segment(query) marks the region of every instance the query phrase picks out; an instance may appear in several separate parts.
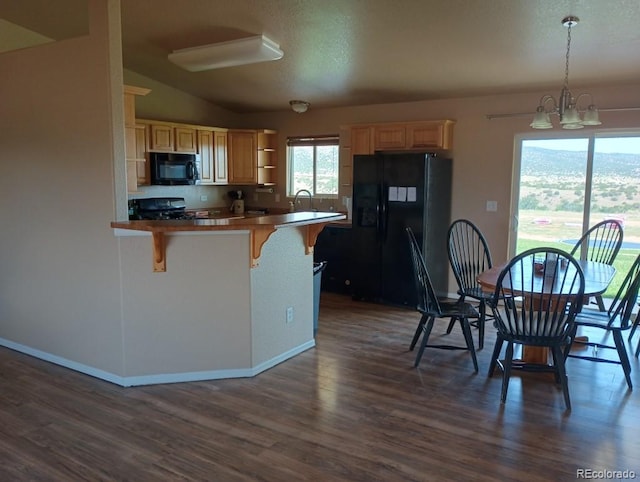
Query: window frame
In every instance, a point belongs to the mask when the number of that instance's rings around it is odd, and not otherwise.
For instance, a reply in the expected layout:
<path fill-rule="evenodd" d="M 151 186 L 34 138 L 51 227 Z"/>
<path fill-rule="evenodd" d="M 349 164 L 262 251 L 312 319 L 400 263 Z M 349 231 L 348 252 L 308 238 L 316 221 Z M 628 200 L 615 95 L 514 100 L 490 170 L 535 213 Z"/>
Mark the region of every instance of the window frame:
<path fill-rule="evenodd" d="M 286 145 L 286 196 L 292 199 L 295 195 L 295 191 L 293 186 L 294 178 L 294 167 L 292 153 L 292 148 L 297 147 L 308 146 L 313 147 L 313 182 L 312 197 L 315 199 L 338 199 L 339 195 L 340 177 L 340 164 L 339 155 L 340 153 L 339 134 L 330 134 L 326 135 L 294 136 L 287 138 Z M 322 146 L 335 146 L 338 157 L 336 169 L 336 181 L 339 191 L 334 194 L 316 193 L 317 181 L 317 148 Z"/>

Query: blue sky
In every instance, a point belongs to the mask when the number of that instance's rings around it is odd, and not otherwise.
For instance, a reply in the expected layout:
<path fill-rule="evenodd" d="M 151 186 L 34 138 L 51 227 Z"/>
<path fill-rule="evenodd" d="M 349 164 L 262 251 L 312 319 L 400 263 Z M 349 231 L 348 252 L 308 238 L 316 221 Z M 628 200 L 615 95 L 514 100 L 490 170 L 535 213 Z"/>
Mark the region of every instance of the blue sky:
<path fill-rule="evenodd" d="M 640 137 L 596 137 L 595 151 L 602 153 L 628 153 L 640 155 Z M 566 139 L 525 140 L 527 146 L 532 147 L 539 147 L 558 150 L 586 151 L 588 144 L 588 138 L 584 138 Z"/>

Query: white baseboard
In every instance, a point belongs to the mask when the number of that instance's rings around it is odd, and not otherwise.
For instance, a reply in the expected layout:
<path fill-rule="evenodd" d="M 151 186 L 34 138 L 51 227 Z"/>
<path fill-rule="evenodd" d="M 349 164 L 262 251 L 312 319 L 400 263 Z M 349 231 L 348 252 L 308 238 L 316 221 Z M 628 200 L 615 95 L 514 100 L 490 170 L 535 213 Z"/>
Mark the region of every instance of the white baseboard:
<path fill-rule="evenodd" d="M 212 380 L 232 378 L 246 378 L 255 376 L 315 346 L 315 338 L 254 367 L 248 368 L 203 371 L 182 373 L 154 374 L 126 377 L 121 376 L 61 357 L 24 345 L 0 338 L 0 345 L 45 361 L 100 379 L 125 387 L 159 384 Z"/>

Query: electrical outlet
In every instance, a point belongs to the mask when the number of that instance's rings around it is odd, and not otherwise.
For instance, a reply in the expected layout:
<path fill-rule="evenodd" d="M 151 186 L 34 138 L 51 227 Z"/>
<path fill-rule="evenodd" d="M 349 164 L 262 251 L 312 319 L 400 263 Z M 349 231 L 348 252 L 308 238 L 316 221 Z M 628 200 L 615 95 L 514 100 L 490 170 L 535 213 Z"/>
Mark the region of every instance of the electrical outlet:
<path fill-rule="evenodd" d="M 496 212 L 498 208 L 498 204 L 497 201 L 487 201 L 486 204 L 486 211 L 491 212 Z"/>
<path fill-rule="evenodd" d="M 294 318 L 294 311 L 293 307 L 287 307 L 286 310 L 286 323 L 289 324 L 293 322 Z"/>
<path fill-rule="evenodd" d="M 208 196 L 206 195 L 201 195 L 200 197 L 200 201 L 203 202 L 209 201 L 208 200 Z"/>

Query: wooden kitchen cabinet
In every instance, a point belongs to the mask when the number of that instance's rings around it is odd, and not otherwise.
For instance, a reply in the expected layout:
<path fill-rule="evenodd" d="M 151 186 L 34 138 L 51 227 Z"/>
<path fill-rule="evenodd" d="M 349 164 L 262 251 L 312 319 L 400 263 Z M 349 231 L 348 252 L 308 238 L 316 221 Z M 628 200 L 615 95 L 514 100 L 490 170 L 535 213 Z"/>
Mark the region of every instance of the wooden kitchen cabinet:
<path fill-rule="evenodd" d="M 174 129 L 171 125 L 157 124 L 152 124 L 150 127 L 150 150 L 167 151 L 174 151 Z"/>
<path fill-rule="evenodd" d="M 137 145 L 137 130 L 135 114 L 135 99 L 137 95 L 146 95 L 151 91 L 148 89 L 125 85 L 123 99 L 124 114 L 125 146 L 126 178 L 127 192 L 137 192 L 140 178 L 138 165 L 140 160 Z M 144 155 L 141 159 L 144 160 Z"/>
<path fill-rule="evenodd" d="M 229 182 L 231 184 L 257 184 L 257 132 L 254 130 L 229 130 L 228 135 Z"/>
<path fill-rule="evenodd" d="M 453 148 L 453 127 L 455 122 L 451 120 L 437 120 L 435 121 L 422 121 L 356 126 L 351 126 L 351 145 L 352 155 L 361 154 L 371 154 L 377 151 L 428 150 L 448 150 Z"/>
<path fill-rule="evenodd" d="M 379 125 L 374 127 L 374 150 L 389 150 L 402 149 L 406 148 L 406 127 L 403 123 L 398 125 L 392 124 L 387 125 Z"/>
<path fill-rule="evenodd" d="M 199 155 L 200 164 L 199 169 L 200 179 L 197 184 L 205 185 L 228 184 L 227 147 L 227 132 L 207 129 L 199 129 L 196 131 L 197 143 L 197 151 Z"/>
<path fill-rule="evenodd" d="M 213 146 L 214 150 L 214 184 L 228 184 L 229 180 L 228 157 L 228 136 L 227 131 L 216 131 L 214 133 L 214 142 Z"/>
<path fill-rule="evenodd" d="M 174 133 L 175 141 L 175 151 L 177 152 L 196 153 L 196 129 L 192 128 L 184 127 L 175 127 Z"/>
<path fill-rule="evenodd" d="M 406 139 L 407 149 L 452 149 L 453 145 L 453 128 L 454 122 L 449 120 L 443 121 L 407 123 L 406 128 Z"/>
<path fill-rule="evenodd" d="M 366 154 L 373 154 L 374 150 L 373 145 L 373 141 L 372 126 L 359 126 L 357 127 L 352 127 L 351 132 L 351 155 Z"/>
<path fill-rule="evenodd" d="M 149 149 L 153 151 L 197 153 L 197 130 L 195 126 L 157 121 L 151 121 L 140 119 L 137 122 L 149 125 Z"/>
<path fill-rule="evenodd" d="M 137 185 L 150 185 L 150 179 L 149 164 L 146 158 L 146 152 L 148 151 L 147 132 L 147 126 L 138 124 L 135 127 L 135 153 L 136 163 Z"/>

